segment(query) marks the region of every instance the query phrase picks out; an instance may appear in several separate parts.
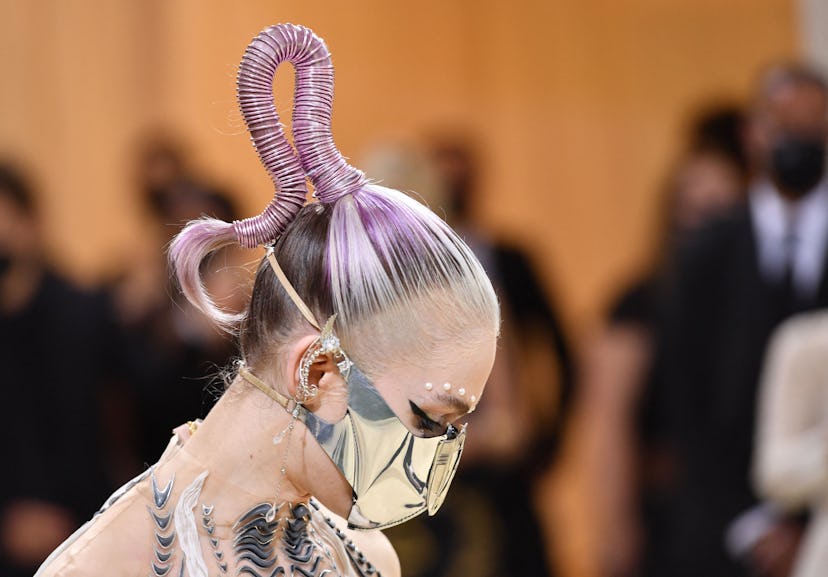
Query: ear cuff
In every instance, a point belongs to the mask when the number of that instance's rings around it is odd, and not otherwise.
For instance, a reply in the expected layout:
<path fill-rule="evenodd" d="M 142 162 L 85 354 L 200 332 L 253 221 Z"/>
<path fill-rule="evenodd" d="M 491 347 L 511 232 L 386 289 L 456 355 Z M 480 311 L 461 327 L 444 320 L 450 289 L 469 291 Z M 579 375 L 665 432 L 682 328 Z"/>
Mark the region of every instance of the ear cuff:
<path fill-rule="evenodd" d="M 320 357 L 331 354 L 341 374 L 347 379 L 352 363 L 342 348 L 339 338 L 333 333 L 333 325 L 337 315 L 332 315 L 325 324 L 320 335 L 311 345 L 300 360 L 299 379 L 296 402 L 302 404 L 314 398 L 318 393 L 318 386 L 309 382 L 310 372 L 312 366 Z"/>

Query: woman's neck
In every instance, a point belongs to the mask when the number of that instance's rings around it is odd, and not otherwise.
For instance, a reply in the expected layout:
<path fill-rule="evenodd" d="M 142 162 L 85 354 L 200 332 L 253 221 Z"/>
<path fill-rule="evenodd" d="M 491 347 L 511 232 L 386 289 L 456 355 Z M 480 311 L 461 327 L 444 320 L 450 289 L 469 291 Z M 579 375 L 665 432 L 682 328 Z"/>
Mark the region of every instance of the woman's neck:
<path fill-rule="evenodd" d="M 221 523 L 219 515 L 230 521 L 259 503 L 285 502 L 296 503 L 310 498 L 304 478 L 305 465 L 302 447 L 304 429 L 297 426 L 291 434 L 285 434 L 277 445 L 273 439 L 288 429 L 292 416 L 282 407 L 262 393 L 237 379 L 183 446 L 179 454 L 168 463 L 175 471 L 177 461 L 193 461 L 208 473 L 203 492 L 204 499 L 216 504 L 217 523 Z"/>

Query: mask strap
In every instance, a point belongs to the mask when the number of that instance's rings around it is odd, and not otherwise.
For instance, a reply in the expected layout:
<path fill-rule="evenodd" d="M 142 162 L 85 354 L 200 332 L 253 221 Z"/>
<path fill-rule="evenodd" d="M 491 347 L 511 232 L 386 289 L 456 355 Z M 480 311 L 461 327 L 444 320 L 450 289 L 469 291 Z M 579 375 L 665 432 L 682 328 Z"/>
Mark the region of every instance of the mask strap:
<path fill-rule="evenodd" d="M 277 261 L 272 247 L 268 247 L 267 252 L 267 258 L 276 276 L 288 295 L 297 307 L 306 320 L 315 328 L 321 332 L 322 328 L 316 320 L 308 306 L 304 302 L 286 276 Z"/>
<path fill-rule="evenodd" d="M 238 367 L 239 375 L 246 381 L 260 390 L 287 410 L 290 403 L 289 399 L 274 389 L 270 387 L 263 381 L 247 369 L 241 362 Z"/>

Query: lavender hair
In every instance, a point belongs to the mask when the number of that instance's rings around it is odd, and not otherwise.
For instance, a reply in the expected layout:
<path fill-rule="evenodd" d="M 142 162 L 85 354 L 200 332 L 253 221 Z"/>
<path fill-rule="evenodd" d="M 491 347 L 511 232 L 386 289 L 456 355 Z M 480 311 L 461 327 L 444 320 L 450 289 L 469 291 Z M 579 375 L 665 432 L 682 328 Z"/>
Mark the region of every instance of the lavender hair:
<path fill-rule="evenodd" d="M 170 255 L 182 289 L 189 300 L 224 328 L 239 327 L 243 355 L 250 364 L 304 322 L 264 260 L 259 268 L 247 314 L 236 317 L 220 310 L 206 293 L 198 273 L 202 260 L 215 250 L 235 242 L 248 247 L 275 242 L 275 257 L 299 293 L 319 320 L 337 312 L 337 332 L 357 359 L 394 348 L 423 353 L 432 352 L 437 343 L 456 342 L 477 329 L 496 335 L 499 327 L 499 307 L 491 283 L 471 250 L 437 215 L 405 194 L 367 182 L 363 173 L 348 165 L 335 146 L 332 138 L 333 68 L 327 46 L 311 31 L 300 26 L 280 25 L 263 30 L 248 47 L 239 69 L 238 90 L 240 105 L 257 150 L 278 191 L 262 215 L 231 224 L 209 219 L 197 220 L 186 227 L 173 242 Z M 295 105 L 293 115 L 294 150 L 287 141 L 273 105 L 272 82 L 276 66 L 287 59 L 296 69 Z M 305 177 L 311 180 L 318 202 L 305 205 Z M 398 347 L 378 334 L 399 328 Z"/>

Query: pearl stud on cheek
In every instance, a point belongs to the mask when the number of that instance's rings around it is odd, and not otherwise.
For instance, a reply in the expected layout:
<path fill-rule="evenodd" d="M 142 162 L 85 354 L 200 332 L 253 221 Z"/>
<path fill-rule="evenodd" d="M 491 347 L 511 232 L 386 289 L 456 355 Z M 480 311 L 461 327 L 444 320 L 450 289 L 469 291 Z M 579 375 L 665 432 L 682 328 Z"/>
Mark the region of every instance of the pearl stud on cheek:
<path fill-rule="evenodd" d="M 458 389 L 458 394 L 461 396 L 465 396 L 466 391 L 464 387 L 463 389 L 462 387 Z"/>
<path fill-rule="evenodd" d="M 425 388 L 427 391 L 431 391 L 433 388 L 433 384 L 429 382 L 425 383 Z"/>
<path fill-rule="evenodd" d="M 452 386 L 451 385 L 451 384 L 447 382 L 443 384 L 443 389 L 446 391 L 450 391 Z"/>

